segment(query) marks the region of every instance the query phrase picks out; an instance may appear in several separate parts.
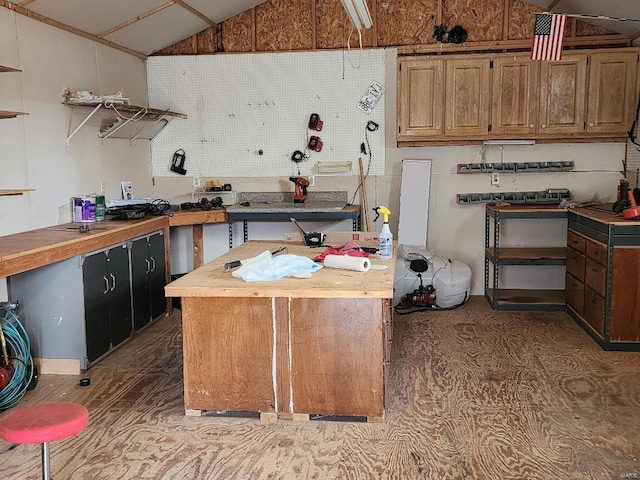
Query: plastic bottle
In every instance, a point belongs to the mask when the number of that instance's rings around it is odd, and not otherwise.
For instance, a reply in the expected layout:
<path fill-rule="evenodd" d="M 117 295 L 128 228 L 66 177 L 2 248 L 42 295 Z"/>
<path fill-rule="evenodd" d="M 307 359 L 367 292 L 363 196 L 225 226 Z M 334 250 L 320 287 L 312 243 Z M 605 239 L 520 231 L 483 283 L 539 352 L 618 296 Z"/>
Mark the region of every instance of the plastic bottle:
<path fill-rule="evenodd" d="M 379 255 L 381 259 L 388 260 L 392 258 L 393 248 L 393 235 L 389 228 L 388 219 L 391 212 L 386 206 L 380 206 L 375 208 L 376 213 L 379 215 L 383 215 L 383 226 L 379 236 Z"/>

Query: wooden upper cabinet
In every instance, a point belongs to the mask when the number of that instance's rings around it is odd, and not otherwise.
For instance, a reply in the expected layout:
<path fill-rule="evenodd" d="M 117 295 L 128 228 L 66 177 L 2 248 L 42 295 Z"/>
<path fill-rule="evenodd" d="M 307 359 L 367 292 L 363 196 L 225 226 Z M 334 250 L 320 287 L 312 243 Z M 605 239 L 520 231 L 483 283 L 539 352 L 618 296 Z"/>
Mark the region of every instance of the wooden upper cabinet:
<path fill-rule="evenodd" d="M 540 61 L 540 109 L 538 135 L 553 135 L 582 133 L 585 129 L 586 89 L 587 62 L 588 54 L 564 54 L 562 60 L 557 62 Z"/>
<path fill-rule="evenodd" d="M 408 59 L 399 61 L 398 82 L 398 124 L 399 130 L 397 139 L 411 140 L 411 137 L 429 137 L 442 135 L 443 105 L 444 94 L 443 89 L 443 59 Z"/>
<path fill-rule="evenodd" d="M 590 58 L 589 91 L 588 99 L 587 131 L 594 133 L 624 133 L 630 128 L 634 118 L 636 103 L 636 79 L 638 63 L 638 52 L 609 52 L 607 53 L 591 53 Z"/>
<path fill-rule="evenodd" d="M 537 133 L 538 117 L 539 82 L 539 63 L 531 61 L 529 55 L 498 57 L 494 59 L 492 85 L 492 97 L 491 120 L 493 135 L 509 135 L 528 136 Z"/>
<path fill-rule="evenodd" d="M 446 78 L 445 82 L 446 88 L 445 96 L 446 100 L 445 117 L 445 136 L 466 137 L 480 136 L 488 134 L 489 128 L 490 69 L 490 58 L 465 59 L 450 59 L 446 61 Z"/>

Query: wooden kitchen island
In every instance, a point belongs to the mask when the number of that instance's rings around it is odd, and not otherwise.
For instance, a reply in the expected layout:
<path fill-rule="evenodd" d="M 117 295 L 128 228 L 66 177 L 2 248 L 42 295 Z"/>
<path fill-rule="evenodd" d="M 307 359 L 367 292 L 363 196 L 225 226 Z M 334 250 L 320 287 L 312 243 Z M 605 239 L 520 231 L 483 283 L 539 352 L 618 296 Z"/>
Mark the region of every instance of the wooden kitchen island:
<path fill-rule="evenodd" d="M 365 417 L 368 421 L 382 421 L 384 417 L 386 376 L 390 357 L 392 334 L 392 304 L 395 260 L 383 261 L 372 255 L 372 263 L 386 265 L 386 269 L 361 272 L 323 268 L 307 279 L 286 278 L 269 282 L 247 283 L 225 271 L 224 264 L 234 260 L 248 259 L 267 250 L 272 251 L 286 244 L 289 253 L 313 258 L 322 251 L 294 243 L 250 241 L 166 286 L 164 291 L 168 297 L 182 297 L 182 308 L 185 411 L 187 415 L 199 415 L 206 411 L 227 412 L 258 412 L 264 421 L 279 418 L 304 420 L 316 415 Z"/>

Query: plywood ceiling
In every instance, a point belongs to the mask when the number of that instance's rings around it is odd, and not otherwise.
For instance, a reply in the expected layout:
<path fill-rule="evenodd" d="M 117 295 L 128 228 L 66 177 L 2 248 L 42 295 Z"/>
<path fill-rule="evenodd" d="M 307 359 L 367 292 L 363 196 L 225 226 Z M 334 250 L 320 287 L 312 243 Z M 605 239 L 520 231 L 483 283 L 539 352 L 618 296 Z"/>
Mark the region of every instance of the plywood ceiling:
<path fill-rule="evenodd" d="M 0 0 L 0 5 L 61 28 L 65 28 L 86 37 L 94 39 L 142 57 L 163 49 L 227 19 L 265 2 L 266 0 L 65 0 Z M 587 22 L 632 37 L 636 44 L 640 43 L 640 2 L 636 0 L 530 0 L 526 2 L 550 12 L 614 17 L 628 19 L 627 21 L 582 18 Z M 385 0 L 391 2 L 402 0 Z"/>

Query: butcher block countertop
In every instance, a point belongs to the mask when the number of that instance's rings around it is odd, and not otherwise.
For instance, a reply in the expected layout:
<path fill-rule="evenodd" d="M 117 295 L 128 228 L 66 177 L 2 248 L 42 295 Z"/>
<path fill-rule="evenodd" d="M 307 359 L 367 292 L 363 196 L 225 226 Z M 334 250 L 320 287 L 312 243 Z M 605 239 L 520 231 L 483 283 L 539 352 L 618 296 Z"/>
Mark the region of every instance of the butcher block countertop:
<path fill-rule="evenodd" d="M 162 216 L 126 221 L 117 221 L 109 220 L 87 224 L 92 230 L 85 233 L 79 233 L 79 223 L 67 223 L 0 237 L 0 277 L 6 277 L 97 250 L 168 227 L 167 217 Z"/>
<path fill-rule="evenodd" d="M 267 250 L 274 251 L 283 246 L 287 247 L 287 253 L 313 258 L 325 250 L 321 248 L 310 248 L 295 242 L 249 241 L 171 283 L 164 288 L 167 297 L 281 297 L 304 298 L 392 298 L 395 267 L 395 259 L 382 261 L 377 255 L 370 255 L 371 264 L 388 266 L 383 270 L 371 270 L 364 272 L 327 268 L 323 268 L 313 273 L 311 278 L 306 279 L 292 278 L 283 278 L 275 281 L 247 283 L 240 278 L 233 277 L 231 272 L 225 272 L 224 264 L 231 261 L 249 259 Z"/>

